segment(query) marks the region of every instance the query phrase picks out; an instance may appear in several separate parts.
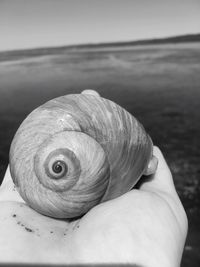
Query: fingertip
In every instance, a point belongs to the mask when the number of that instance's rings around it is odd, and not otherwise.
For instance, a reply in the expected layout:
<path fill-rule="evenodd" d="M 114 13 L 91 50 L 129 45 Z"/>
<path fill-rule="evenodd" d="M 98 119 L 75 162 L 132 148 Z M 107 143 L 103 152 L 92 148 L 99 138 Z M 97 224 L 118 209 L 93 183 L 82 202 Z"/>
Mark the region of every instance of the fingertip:
<path fill-rule="evenodd" d="M 158 146 L 153 146 L 153 155 L 160 157 L 163 157 L 163 154 Z"/>
<path fill-rule="evenodd" d="M 144 178 L 140 183 L 139 188 L 142 190 L 154 192 L 162 191 L 163 192 L 175 192 L 174 188 L 175 189 L 171 172 L 161 150 L 156 146 L 154 146 L 153 151 L 153 156 L 158 159 L 157 160 L 157 167 L 156 172 L 151 175 Z M 153 165 L 153 162 L 154 161 L 150 162 L 150 171 Z"/>
<path fill-rule="evenodd" d="M 170 175 L 171 177 L 171 172 L 167 163 L 163 154 L 159 148 L 160 147 L 154 146 L 153 149 L 153 154 L 158 160 L 157 171 L 156 169 L 155 175 L 160 175 L 160 173 L 167 175 Z"/>
<path fill-rule="evenodd" d="M 3 185 L 10 181 L 12 181 L 11 175 L 10 172 L 10 168 L 8 164 L 3 180 L 1 184 L 1 187 L 5 186 Z"/>
<path fill-rule="evenodd" d="M 149 162 L 149 163 L 146 170 L 145 169 L 144 175 L 148 176 L 154 174 L 156 171 L 158 165 L 158 161 L 157 157 L 156 157 L 153 155 L 150 161 Z"/>
<path fill-rule="evenodd" d="M 99 97 L 100 95 L 96 90 L 90 89 L 86 89 L 82 91 L 81 94 L 83 94 L 97 96 Z"/>

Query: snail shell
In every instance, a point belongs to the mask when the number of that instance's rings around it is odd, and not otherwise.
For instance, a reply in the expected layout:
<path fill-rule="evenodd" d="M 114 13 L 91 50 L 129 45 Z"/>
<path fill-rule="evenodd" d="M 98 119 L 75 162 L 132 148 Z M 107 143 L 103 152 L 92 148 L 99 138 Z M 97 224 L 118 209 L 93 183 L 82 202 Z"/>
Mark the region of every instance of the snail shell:
<path fill-rule="evenodd" d="M 58 218 L 71 218 L 84 214 L 94 206 L 101 202 L 118 197 L 131 189 L 145 171 L 152 156 L 152 141 L 145 131 L 143 127 L 133 116 L 120 106 L 109 100 L 103 98 L 97 95 L 83 94 L 73 94 L 56 98 L 35 109 L 23 122 L 16 133 L 11 145 L 10 152 L 10 169 L 12 178 L 21 196 L 32 208 L 45 215 Z"/>

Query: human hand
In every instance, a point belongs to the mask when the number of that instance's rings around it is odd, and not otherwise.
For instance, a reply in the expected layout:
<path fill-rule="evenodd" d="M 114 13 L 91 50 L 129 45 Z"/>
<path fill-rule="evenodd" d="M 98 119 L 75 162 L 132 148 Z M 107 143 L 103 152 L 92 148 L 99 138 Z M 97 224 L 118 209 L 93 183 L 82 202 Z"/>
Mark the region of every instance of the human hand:
<path fill-rule="evenodd" d="M 120 197 L 96 206 L 80 219 L 74 220 L 58 220 L 44 216 L 36 212 L 27 206 L 15 190 L 8 168 L 4 180 L 0 190 L 0 262 L 57 263 L 55 264 L 76 263 L 132 263 L 147 267 L 165 266 L 174 267 L 179 266 L 181 259 L 187 232 L 187 217 L 175 189 L 171 173 L 162 154 L 158 148 L 154 147 L 154 154 L 158 159 L 158 166 L 155 174 L 148 177 L 143 177 L 138 185 L 138 189 L 134 189 Z"/>
<path fill-rule="evenodd" d="M 179 266 L 187 231 L 187 219 L 184 210 L 176 193 L 170 171 L 161 153 L 158 148 L 154 148 L 154 155 L 146 171 L 146 174 L 154 173 L 156 165 L 155 159 L 158 158 L 159 162 L 157 171 L 154 175 L 141 179 L 138 188 L 114 200 L 103 203 L 95 207 L 80 219 L 74 220 L 58 220 L 44 216 L 36 212 L 27 206 L 17 192 L 12 181 L 8 168 L 3 183 L 0 189 L 0 209 L 1 213 L 0 220 L 0 261 L 14 262 L 43 263 L 84 263 L 88 262 L 99 263 L 117 263 L 121 262 L 126 263 L 135 263 L 145 266 Z M 86 90 L 82 93 L 89 94 L 98 96 L 98 93 L 92 90 Z"/>

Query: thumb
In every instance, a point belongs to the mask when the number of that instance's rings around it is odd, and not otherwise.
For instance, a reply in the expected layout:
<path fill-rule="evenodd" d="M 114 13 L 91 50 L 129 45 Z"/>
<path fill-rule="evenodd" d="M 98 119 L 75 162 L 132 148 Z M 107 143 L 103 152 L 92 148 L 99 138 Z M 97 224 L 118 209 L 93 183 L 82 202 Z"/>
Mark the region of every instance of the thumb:
<path fill-rule="evenodd" d="M 152 175 L 150 176 L 142 177 L 140 182 L 139 183 L 139 189 L 145 191 L 158 192 L 160 191 L 165 193 L 176 194 L 176 190 L 174 184 L 171 172 L 162 153 L 158 147 L 154 146 L 153 150 L 153 154 L 158 160 L 158 164 L 156 172 Z"/>
<path fill-rule="evenodd" d="M 183 230 L 184 236 L 186 235 L 188 226 L 187 217 L 184 208 L 176 191 L 171 172 L 162 153 L 158 147 L 154 147 L 153 151 L 153 155 L 158 159 L 158 164 L 156 172 L 152 175 L 150 176 L 142 177 L 139 185 L 139 189 L 142 191 L 150 192 L 155 193 L 158 197 L 158 195 L 167 202 L 171 209 L 173 211 L 176 218 L 179 223 L 181 229 Z"/>

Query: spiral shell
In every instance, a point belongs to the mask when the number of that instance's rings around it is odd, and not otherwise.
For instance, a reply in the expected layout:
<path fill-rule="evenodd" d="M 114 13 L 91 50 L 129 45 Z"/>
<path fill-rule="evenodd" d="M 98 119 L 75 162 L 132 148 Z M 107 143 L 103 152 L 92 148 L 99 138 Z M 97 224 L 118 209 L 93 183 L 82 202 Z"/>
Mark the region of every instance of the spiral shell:
<path fill-rule="evenodd" d="M 85 213 L 100 202 L 115 198 L 129 191 L 145 171 L 152 155 L 152 141 L 142 126 L 133 116 L 120 106 L 111 101 L 98 96 L 86 94 L 73 94 L 56 98 L 35 109 L 23 122 L 16 133 L 11 145 L 10 152 L 10 169 L 13 180 L 21 196 L 32 208 L 45 215 L 60 218 L 70 218 L 78 216 Z"/>

